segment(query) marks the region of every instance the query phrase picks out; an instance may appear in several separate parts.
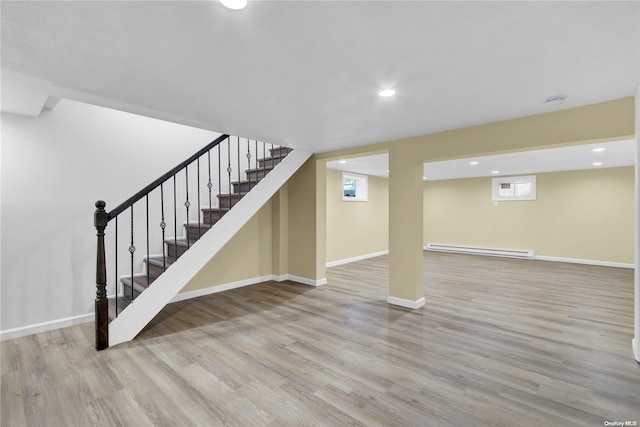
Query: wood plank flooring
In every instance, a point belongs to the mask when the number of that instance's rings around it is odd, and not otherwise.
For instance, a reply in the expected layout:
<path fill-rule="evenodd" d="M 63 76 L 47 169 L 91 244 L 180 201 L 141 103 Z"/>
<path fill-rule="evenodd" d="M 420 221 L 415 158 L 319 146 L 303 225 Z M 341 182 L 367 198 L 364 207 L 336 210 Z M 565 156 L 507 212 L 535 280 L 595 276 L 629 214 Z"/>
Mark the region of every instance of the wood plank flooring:
<path fill-rule="evenodd" d="M 640 368 L 631 355 L 633 315 L 633 270 L 437 253 L 425 253 L 425 307 L 413 312 L 387 304 L 388 257 L 381 257 L 328 269 L 328 285 L 316 288 L 290 283 L 266 283 L 169 305 L 134 341 L 100 352 L 95 352 L 92 323 L 1 342 L 1 426 L 318 426 L 556 426 L 560 425 L 603 426 L 605 421 L 640 421 Z"/>

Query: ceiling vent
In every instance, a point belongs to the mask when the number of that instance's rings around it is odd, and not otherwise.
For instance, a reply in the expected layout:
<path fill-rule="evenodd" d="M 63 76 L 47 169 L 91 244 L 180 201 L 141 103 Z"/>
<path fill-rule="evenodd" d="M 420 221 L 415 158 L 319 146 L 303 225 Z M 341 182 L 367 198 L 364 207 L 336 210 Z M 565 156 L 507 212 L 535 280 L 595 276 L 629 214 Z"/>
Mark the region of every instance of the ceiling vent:
<path fill-rule="evenodd" d="M 558 95 L 547 98 L 544 102 L 545 105 L 554 106 L 558 106 L 562 104 L 566 101 L 566 96 L 564 95 Z"/>

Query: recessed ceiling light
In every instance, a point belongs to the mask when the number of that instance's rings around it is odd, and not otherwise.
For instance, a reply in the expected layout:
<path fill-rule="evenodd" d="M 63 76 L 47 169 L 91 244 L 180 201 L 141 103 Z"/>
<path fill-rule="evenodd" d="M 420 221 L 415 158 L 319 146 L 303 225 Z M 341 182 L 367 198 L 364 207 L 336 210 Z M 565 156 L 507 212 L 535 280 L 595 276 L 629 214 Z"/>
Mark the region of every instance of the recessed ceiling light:
<path fill-rule="evenodd" d="M 220 0 L 220 3 L 229 9 L 238 10 L 245 8 L 247 5 L 247 0 Z"/>
<path fill-rule="evenodd" d="M 386 89 L 379 92 L 378 95 L 382 97 L 390 97 L 395 95 L 396 93 L 397 92 L 393 89 Z"/>
<path fill-rule="evenodd" d="M 596 167 L 598 166 L 602 166 L 603 164 L 603 162 L 599 162 L 601 161 L 597 162 L 593 162 L 592 165 Z"/>
<path fill-rule="evenodd" d="M 501 173 L 497 170 L 492 170 L 491 173 L 494 174 L 498 174 Z"/>
<path fill-rule="evenodd" d="M 426 177 L 424 176 L 421 178 L 424 180 L 426 180 Z"/>
<path fill-rule="evenodd" d="M 472 161 L 468 163 L 470 164 L 468 165 L 474 166 L 479 164 L 479 162 L 477 161 Z"/>
<path fill-rule="evenodd" d="M 389 173 L 391 171 L 388 170 L 385 172 Z"/>
<path fill-rule="evenodd" d="M 599 148 L 595 148 L 592 150 L 594 153 L 598 153 L 603 152 L 607 149 L 603 147 L 597 147 Z"/>
<path fill-rule="evenodd" d="M 347 160 L 342 159 L 344 160 L 339 160 L 339 162 L 337 163 L 342 164 L 346 164 L 347 162 Z"/>

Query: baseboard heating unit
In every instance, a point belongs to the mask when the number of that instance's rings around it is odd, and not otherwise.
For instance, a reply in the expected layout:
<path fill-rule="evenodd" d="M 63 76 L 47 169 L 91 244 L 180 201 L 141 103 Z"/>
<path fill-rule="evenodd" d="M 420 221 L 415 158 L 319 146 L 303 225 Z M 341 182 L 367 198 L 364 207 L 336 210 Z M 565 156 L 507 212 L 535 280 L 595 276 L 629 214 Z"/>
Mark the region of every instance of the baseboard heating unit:
<path fill-rule="evenodd" d="M 483 248 L 435 244 L 427 244 L 424 249 L 431 251 L 456 253 L 481 255 L 502 257 L 526 259 L 534 259 L 534 252 L 526 250 L 509 250 L 505 249 Z"/>

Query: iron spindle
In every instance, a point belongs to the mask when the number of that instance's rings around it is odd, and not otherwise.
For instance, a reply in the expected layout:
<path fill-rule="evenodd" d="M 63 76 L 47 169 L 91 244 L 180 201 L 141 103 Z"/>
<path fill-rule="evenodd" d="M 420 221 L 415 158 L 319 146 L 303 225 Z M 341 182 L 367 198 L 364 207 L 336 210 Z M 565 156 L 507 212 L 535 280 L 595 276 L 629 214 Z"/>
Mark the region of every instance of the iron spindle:
<path fill-rule="evenodd" d="M 230 143 L 231 138 L 228 138 L 228 167 L 227 169 L 228 175 L 229 205 L 229 210 L 232 206 L 232 193 L 231 174 L 232 171 L 231 164 L 230 154 L 231 150 Z"/>
<path fill-rule="evenodd" d="M 118 218 L 116 215 L 115 220 L 115 268 L 114 272 L 115 292 L 115 306 L 116 318 L 118 315 L 118 300 L 119 294 L 118 290 L 119 286 L 118 273 Z"/>
<path fill-rule="evenodd" d="M 212 203 L 212 197 L 211 190 L 213 185 L 211 181 L 211 166 L 210 153 L 210 149 L 207 153 L 208 163 L 208 181 L 207 185 L 209 194 L 209 215 L 211 215 Z"/>
<path fill-rule="evenodd" d="M 220 219 L 222 215 L 221 200 L 222 193 L 221 192 L 221 152 L 220 145 L 218 145 L 218 184 L 219 189 L 218 194 L 218 220 Z"/>
<path fill-rule="evenodd" d="M 131 215 L 131 219 L 130 223 L 131 229 L 131 239 L 130 244 L 129 251 L 131 255 L 130 257 L 131 261 L 130 263 L 131 281 L 131 301 L 135 300 L 134 299 L 133 290 L 134 264 L 134 253 L 136 249 L 134 245 L 134 210 L 133 212 L 134 205 L 132 205 L 130 209 Z"/>
<path fill-rule="evenodd" d="M 166 262 L 165 239 L 165 231 L 166 225 L 164 213 L 164 203 L 163 184 L 160 185 L 161 203 L 161 221 L 160 225 L 162 234 L 162 240 L 163 262 L 163 271 L 167 270 L 166 269 Z M 149 260 L 147 260 L 147 268 L 149 271 Z"/>
<path fill-rule="evenodd" d="M 242 186 L 241 177 L 240 172 L 241 174 L 240 157 L 240 144 L 239 135 L 237 138 L 237 156 L 238 170 L 237 168 L 238 176 L 238 198 L 242 192 Z"/>
<path fill-rule="evenodd" d="M 176 176 L 174 173 L 173 178 L 173 182 L 174 214 L 174 247 L 177 247 L 177 211 L 176 180 Z"/>
<path fill-rule="evenodd" d="M 200 238 L 201 234 L 201 228 L 200 221 L 201 223 L 200 208 L 201 199 L 200 196 L 200 160 L 198 157 L 197 162 L 197 209 L 198 215 L 197 213 L 198 225 L 198 233 L 197 238 L 196 240 Z M 187 233 L 187 239 L 189 239 L 189 235 Z"/>
<path fill-rule="evenodd" d="M 146 204 L 146 244 L 147 246 L 146 259 L 149 260 L 149 248 L 150 244 L 149 237 L 149 200 L 148 193 L 145 198 Z M 146 269 L 147 273 L 147 287 L 149 283 L 150 273 L 148 268 Z M 133 285 L 133 279 L 132 281 L 132 287 Z"/>
<path fill-rule="evenodd" d="M 189 166 L 185 167 L 185 175 L 186 197 L 185 205 L 186 209 L 186 228 L 188 231 L 189 227 L 189 209 L 190 205 L 189 198 L 188 172 L 188 167 Z M 177 246 L 174 248 L 175 252 L 175 256 L 177 259 L 178 255 L 178 250 Z M 189 248 L 189 239 L 187 234 L 187 248 Z"/>

